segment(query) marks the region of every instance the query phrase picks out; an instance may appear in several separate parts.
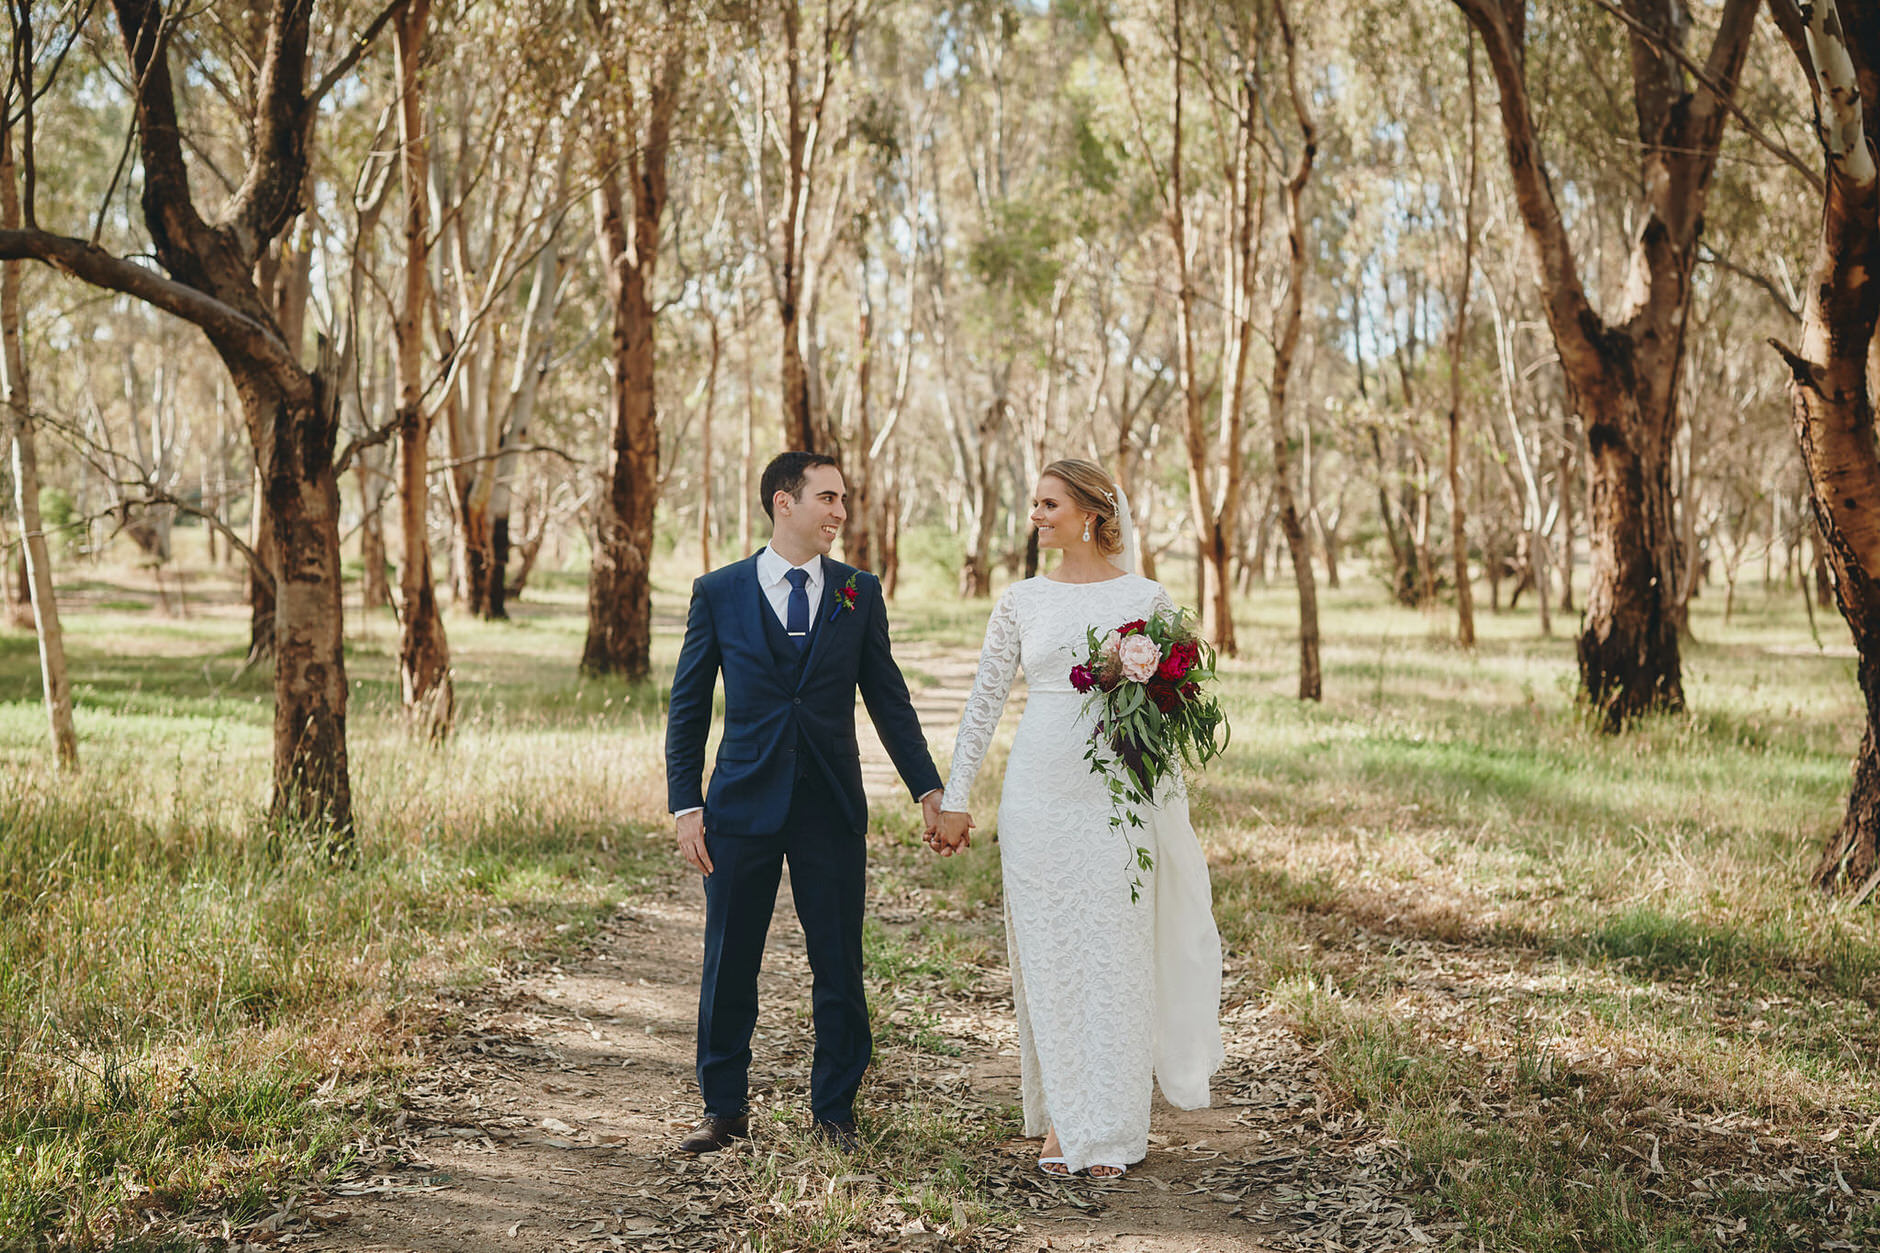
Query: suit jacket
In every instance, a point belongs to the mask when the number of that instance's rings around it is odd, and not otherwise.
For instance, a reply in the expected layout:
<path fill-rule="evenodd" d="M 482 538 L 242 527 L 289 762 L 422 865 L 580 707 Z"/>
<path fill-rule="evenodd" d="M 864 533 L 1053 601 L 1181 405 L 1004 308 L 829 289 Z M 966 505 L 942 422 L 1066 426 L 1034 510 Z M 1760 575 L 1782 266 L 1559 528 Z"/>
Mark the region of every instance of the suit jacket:
<path fill-rule="evenodd" d="M 942 785 L 890 647 L 886 608 L 877 577 L 824 556 L 824 590 L 811 639 L 799 652 L 762 592 L 755 555 L 695 580 L 682 649 L 671 688 L 666 747 L 669 810 L 704 806 L 707 829 L 715 833 L 763 836 L 779 831 L 789 810 L 801 752 L 826 778 L 841 810 L 830 823 L 861 835 L 868 827 L 854 716 L 857 689 L 897 770 L 916 798 Z M 707 794 L 700 787 L 718 674 L 725 679 L 725 728 Z M 852 608 L 843 592 L 853 582 Z"/>

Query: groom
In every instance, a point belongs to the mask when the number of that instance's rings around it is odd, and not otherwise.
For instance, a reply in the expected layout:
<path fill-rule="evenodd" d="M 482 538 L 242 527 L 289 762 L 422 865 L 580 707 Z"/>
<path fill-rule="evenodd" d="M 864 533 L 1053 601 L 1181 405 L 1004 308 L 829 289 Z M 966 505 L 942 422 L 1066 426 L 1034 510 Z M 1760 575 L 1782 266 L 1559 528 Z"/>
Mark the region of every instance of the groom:
<path fill-rule="evenodd" d="M 790 863 L 793 895 L 813 974 L 814 1053 L 810 1102 L 818 1135 L 847 1152 L 859 1147 L 852 1104 L 873 1048 L 863 982 L 862 934 L 867 812 L 855 733 L 854 708 L 858 688 L 894 765 L 920 803 L 929 837 L 938 825 L 941 785 L 890 646 L 886 610 L 877 578 L 826 556 L 846 517 L 844 478 L 832 457 L 791 451 L 775 458 L 761 476 L 762 505 L 774 522 L 771 543 L 752 557 L 712 572 L 695 581 L 684 640 L 672 685 L 666 748 L 669 800 L 681 853 L 705 877 L 706 925 L 698 1021 L 697 1074 L 706 1116 L 678 1145 L 686 1153 L 713 1152 L 748 1134 L 747 1097 L 759 969 L 784 860 Z M 724 675 L 725 724 L 708 794 L 700 790 L 716 678 Z"/>

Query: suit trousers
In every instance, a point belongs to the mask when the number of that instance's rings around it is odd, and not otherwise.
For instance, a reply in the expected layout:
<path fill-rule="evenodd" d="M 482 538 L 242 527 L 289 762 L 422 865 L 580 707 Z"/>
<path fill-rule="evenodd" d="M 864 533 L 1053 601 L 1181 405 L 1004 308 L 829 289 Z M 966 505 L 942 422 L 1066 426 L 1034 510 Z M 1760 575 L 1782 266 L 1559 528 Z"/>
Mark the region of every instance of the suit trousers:
<path fill-rule="evenodd" d="M 746 1112 L 752 1036 L 758 1011 L 758 975 L 785 858 L 789 862 L 793 895 L 813 976 L 814 1055 L 811 1078 L 811 1110 L 818 1121 L 852 1120 L 854 1098 L 873 1051 L 863 976 L 862 925 L 865 897 L 866 838 L 847 829 L 828 782 L 801 750 L 790 810 L 780 832 L 765 837 L 706 832 L 706 845 L 714 870 L 704 881 L 706 904 L 705 946 L 698 1019 L 697 1077 L 707 1114 L 729 1118 Z"/>

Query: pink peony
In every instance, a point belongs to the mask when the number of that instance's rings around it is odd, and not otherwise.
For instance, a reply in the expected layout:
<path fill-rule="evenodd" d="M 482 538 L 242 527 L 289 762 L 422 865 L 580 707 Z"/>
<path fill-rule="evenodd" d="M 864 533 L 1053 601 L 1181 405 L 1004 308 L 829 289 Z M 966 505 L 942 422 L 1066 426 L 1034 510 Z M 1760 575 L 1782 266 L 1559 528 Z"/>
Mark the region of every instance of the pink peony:
<path fill-rule="evenodd" d="M 1161 661 L 1160 650 L 1153 640 L 1144 635 L 1130 635 L 1123 638 L 1118 648 L 1118 659 L 1121 664 L 1124 677 L 1133 682 L 1144 683 L 1154 676 Z"/>

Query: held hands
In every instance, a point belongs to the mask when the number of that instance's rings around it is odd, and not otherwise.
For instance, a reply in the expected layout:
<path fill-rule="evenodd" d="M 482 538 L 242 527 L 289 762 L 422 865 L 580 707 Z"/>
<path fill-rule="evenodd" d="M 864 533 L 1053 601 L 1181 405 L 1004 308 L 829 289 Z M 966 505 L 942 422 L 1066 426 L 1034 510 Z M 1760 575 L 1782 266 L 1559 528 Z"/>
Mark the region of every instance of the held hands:
<path fill-rule="evenodd" d="M 688 864 L 704 876 L 709 876 L 713 871 L 713 865 L 706 848 L 705 837 L 704 814 L 703 810 L 696 810 L 676 818 L 677 838 L 679 850 Z"/>
<path fill-rule="evenodd" d="M 920 799 L 923 821 L 923 839 L 931 843 L 940 821 L 942 793 L 938 788 L 923 795 Z"/>
<path fill-rule="evenodd" d="M 929 845 L 942 856 L 950 856 L 971 846 L 970 832 L 976 825 L 968 813 L 960 811 L 945 811 L 940 814 L 938 826 L 928 839 Z"/>

